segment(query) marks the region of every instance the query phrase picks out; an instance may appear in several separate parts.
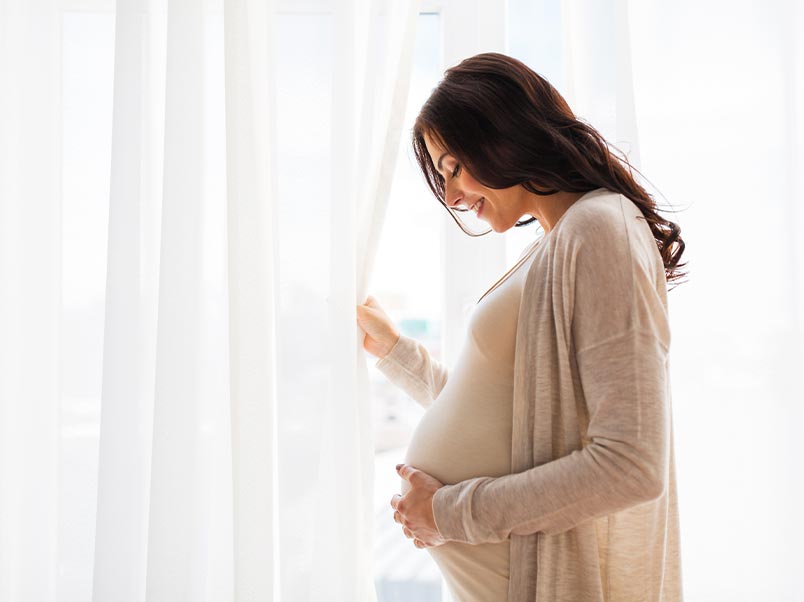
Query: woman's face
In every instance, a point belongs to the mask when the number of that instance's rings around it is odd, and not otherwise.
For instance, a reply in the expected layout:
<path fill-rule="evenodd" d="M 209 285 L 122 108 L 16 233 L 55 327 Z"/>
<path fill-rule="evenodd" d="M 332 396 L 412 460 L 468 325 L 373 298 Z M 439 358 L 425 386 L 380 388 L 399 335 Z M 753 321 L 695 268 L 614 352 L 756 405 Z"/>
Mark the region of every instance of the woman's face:
<path fill-rule="evenodd" d="M 424 141 L 433 164 L 444 179 L 445 193 L 445 201 L 449 207 L 464 207 L 473 210 L 479 219 L 486 221 L 495 232 L 503 232 L 511 228 L 523 215 L 533 215 L 533 209 L 526 206 L 529 200 L 526 190 L 518 185 L 502 189 L 492 189 L 481 184 L 450 154 L 425 132 Z"/>

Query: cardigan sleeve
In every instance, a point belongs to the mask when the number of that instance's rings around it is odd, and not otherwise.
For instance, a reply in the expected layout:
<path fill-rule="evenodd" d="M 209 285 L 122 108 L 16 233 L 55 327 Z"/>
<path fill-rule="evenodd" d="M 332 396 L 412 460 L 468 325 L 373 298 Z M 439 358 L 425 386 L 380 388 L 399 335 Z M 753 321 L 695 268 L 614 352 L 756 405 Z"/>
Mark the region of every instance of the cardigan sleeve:
<path fill-rule="evenodd" d="M 550 535 L 566 531 L 585 521 L 653 500 L 664 494 L 669 474 L 670 416 L 667 366 L 669 338 L 663 286 L 656 286 L 660 259 L 652 253 L 644 231 L 633 250 L 623 220 L 594 220 L 566 239 L 565 254 L 559 253 L 566 269 L 558 269 L 552 285 L 561 290 L 556 299 L 569 300 L 572 348 L 582 389 L 582 400 L 589 414 L 587 443 L 567 455 L 520 472 L 499 477 L 477 477 L 438 489 L 433 498 L 435 524 L 444 539 L 474 544 L 506 540 L 511 534 L 525 535 L 540 531 Z M 570 370 L 562 365 L 550 377 L 559 379 Z M 535 366 L 547 358 L 529 357 L 523 365 Z M 527 336 L 538 336 L 532 327 Z"/>
<path fill-rule="evenodd" d="M 424 345 L 413 338 L 401 335 L 398 341 L 386 356 L 377 360 L 375 366 L 394 384 L 399 387 L 423 407 L 427 408 L 438 395 L 446 383 L 448 375 L 448 368 L 434 358 L 430 354 Z"/>

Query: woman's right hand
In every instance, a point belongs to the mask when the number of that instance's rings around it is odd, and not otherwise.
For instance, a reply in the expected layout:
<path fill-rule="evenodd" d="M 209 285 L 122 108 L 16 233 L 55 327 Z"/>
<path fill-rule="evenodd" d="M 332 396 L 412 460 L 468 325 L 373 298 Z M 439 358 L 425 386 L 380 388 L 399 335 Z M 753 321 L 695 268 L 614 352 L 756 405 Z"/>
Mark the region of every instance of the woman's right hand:
<path fill-rule="evenodd" d="M 377 302 L 373 296 L 369 295 L 365 303 L 357 306 L 357 322 L 366 334 L 363 343 L 364 349 L 376 357 L 384 358 L 398 341 L 400 337 L 399 331 L 394 327 L 393 323 Z"/>

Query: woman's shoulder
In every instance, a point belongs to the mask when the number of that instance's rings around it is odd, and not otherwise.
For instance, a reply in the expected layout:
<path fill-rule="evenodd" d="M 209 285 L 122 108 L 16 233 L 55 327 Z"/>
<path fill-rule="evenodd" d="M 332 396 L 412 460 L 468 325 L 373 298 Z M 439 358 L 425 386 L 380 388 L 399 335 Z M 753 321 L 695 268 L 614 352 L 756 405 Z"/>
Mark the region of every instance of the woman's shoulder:
<path fill-rule="evenodd" d="M 556 297 L 560 299 L 575 298 L 576 291 L 582 290 L 583 303 L 591 307 L 603 298 L 618 298 L 642 300 L 650 306 L 650 311 L 642 317 L 649 321 L 648 313 L 660 315 L 666 310 L 665 276 L 663 263 L 650 227 L 636 204 L 624 195 L 604 189 L 599 189 L 582 197 L 571 206 L 552 232 L 554 233 L 539 257 L 539 263 L 529 270 L 530 281 L 526 281 L 526 293 L 553 304 L 553 295 L 540 294 L 540 289 L 560 287 L 565 293 Z"/>
<path fill-rule="evenodd" d="M 635 204 L 629 199 L 620 193 L 603 188 L 599 188 L 583 196 L 568 208 L 557 232 L 560 238 L 569 239 L 576 239 L 580 236 L 585 239 L 596 237 L 610 237 L 614 234 L 625 234 L 629 217 L 634 217 L 640 213 Z"/>
<path fill-rule="evenodd" d="M 560 264 L 569 267 L 569 274 L 582 265 L 589 269 L 609 270 L 614 269 L 640 269 L 647 272 L 663 272 L 663 266 L 654 237 L 638 206 L 625 195 L 602 188 L 586 194 L 570 206 L 555 227 L 542 253 L 542 260 L 554 265 Z M 540 268 L 533 266 L 532 273 Z"/>
<path fill-rule="evenodd" d="M 557 225 L 553 245 L 555 252 L 569 252 L 573 254 L 583 248 L 597 253 L 605 249 L 607 253 L 617 254 L 617 249 L 626 254 L 643 253 L 653 254 L 656 244 L 651 231 L 640 209 L 631 199 L 620 193 L 604 189 L 598 189 L 585 195 L 571 205 Z"/>

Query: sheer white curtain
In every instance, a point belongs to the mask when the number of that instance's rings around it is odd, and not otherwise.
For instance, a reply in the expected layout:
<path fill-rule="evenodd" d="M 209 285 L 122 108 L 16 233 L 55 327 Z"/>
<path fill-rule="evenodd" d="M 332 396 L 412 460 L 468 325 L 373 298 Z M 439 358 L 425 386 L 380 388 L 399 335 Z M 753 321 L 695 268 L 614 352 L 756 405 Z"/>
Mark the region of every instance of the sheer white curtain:
<path fill-rule="evenodd" d="M 63 343 L 61 231 L 69 217 L 62 209 L 62 133 L 67 123 L 60 99 L 63 2 L 4 0 L 0 3 L 0 326 L 0 600 L 373 600 L 373 446 L 362 340 L 355 321 L 355 305 L 364 299 L 405 111 L 417 1 L 372 0 L 294 2 L 160 0 L 81 3 L 114 13 L 113 103 L 101 354 L 84 359 Z M 95 489 L 79 488 L 63 479 L 72 456 L 64 436 L 62 387 L 67 362 L 97 362 Z M 60 504 L 69 490 L 87 523 L 77 536 L 68 523 L 76 517 Z M 80 564 L 69 553 L 72 537 L 90 551 Z"/>
<path fill-rule="evenodd" d="M 685 593 L 691 600 L 803 600 L 804 477 L 804 246 L 804 176 L 801 169 L 804 146 L 804 13 L 799 2 L 779 0 L 768 3 L 684 0 L 674 3 L 615 0 L 603 2 L 564 1 L 567 97 L 577 113 L 605 132 L 658 189 L 657 202 L 679 212 L 667 214 L 682 227 L 690 273 L 689 281 L 669 294 L 672 332 L 671 370 Z"/>
<path fill-rule="evenodd" d="M 640 168 L 639 149 L 634 100 L 629 29 L 628 0 L 606 0 L 599 2 L 589 0 L 569 1 L 562 2 L 564 31 L 564 96 L 577 116 L 589 122 L 622 152 L 635 167 Z"/>
<path fill-rule="evenodd" d="M 62 157 L 59 115 L 59 68 L 52 58 L 59 53 L 59 16 L 52 2 L 4 2 L 0 6 L 0 187 L 0 387 L 0 600 L 51 600 L 55 594 L 59 565 L 58 510 L 52 501 L 58 498 L 59 410 L 60 355 L 59 342 L 59 301 L 62 290 L 60 262 L 61 216 L 59 201 L 60 170 Z"/>

